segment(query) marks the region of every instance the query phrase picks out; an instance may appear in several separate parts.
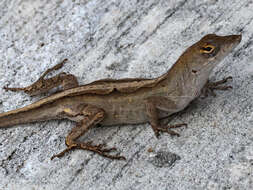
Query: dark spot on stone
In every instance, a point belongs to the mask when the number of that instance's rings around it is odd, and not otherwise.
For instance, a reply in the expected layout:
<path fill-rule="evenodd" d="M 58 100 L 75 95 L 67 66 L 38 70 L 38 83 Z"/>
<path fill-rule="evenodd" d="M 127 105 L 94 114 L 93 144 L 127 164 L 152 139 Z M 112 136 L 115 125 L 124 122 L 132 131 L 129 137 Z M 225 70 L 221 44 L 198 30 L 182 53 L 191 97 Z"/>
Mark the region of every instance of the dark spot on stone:
<path fill-rule="evenodd" d="M 181 157 L 174 153 L 170 152 L 162 151 L 156 152 L 156 155 L 149 160 L 155 167 L 172 167 L 176 161 L 181 159 Z"/>
<path fill-rule="evenodd" d="M 196 70 L 192 70 L 192 71 L 195 75 L 197 72 Z"/>

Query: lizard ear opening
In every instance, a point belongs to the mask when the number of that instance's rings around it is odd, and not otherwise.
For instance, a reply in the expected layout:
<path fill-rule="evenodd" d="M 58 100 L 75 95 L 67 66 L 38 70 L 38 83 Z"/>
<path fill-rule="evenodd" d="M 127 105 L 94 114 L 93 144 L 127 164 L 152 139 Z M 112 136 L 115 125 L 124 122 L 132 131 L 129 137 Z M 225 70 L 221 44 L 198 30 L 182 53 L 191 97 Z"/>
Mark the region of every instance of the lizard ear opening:
<path fill-rule="evenodd" d="M 202 47 L 201 46 L 200 52 L 203 53 L 204 53 L 208 54 L 213 52 L 215 48 L 213 45 L 207 44 L 209 45 L 206 45 Z"/>

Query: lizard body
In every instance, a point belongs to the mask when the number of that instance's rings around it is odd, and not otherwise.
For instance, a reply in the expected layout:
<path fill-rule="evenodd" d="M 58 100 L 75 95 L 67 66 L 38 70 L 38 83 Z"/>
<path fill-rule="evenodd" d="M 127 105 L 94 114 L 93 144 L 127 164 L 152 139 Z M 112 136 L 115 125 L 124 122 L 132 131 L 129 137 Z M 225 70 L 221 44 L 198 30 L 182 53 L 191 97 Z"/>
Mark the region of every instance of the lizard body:
<path fill-rule="evenodd" d="M 56 156 L 60 157 L 67 151 L 74 148 L 79 148 L 92 151 L 109 158 L 116 159 L 125 159 L 121 156 L 107 154 L 113 149 L 107 149 L 102 145 L 91 145 L 91 143 L 78 143 L 75 141 L 92 127 L 99 123 L 103 125 L 132 124 L 137 124 L 149 121 L 157 137 L 160 132 L 167 132 L 172 135 L 179 135 L 168 128 L 181 126 L 186 124 L 163 127 L 159 123 L 158 119 L 172 114 L 182 110 L 194 99 L 200 95 L 202 90 L 208 83 L 208 78 L 214 67 L 230 52 L 238 45 L 241 40 L 241 35 L 219 36 L 213 34 L 209 34 L 204 37 L 198 42 L 194 44 L 185 51 L 171 68 L 168 72 L 159 77 L 152 79 L 143 79 L 139 78 L 115 80 L 111 79 L 105 79 L 96 81 L 89 84 L 78 86 L 77 81 L 73 75 L 69 75 L 62 73 L 51 79 L 44 79 L 44 77 L 49 71 L 45 72 L 41 78 L 31 86 L 23 88 L 9 88 L 5 87 L 6 90 L 18 91 L 22 90 L 31 95 L 39 94 L 52 88 L 56 84 L 62 83 L 65 90 L 42 99 L 32 104 L 22 108 L 0 114 L 0 128 L 32 122 L 66 118 L 77 122 L 77 125 L 66 138 L 66 144 L 68 148 Z M 62 65 L 55 65 L 50 71 L 59 69 Z M 217 85 L 224 83 L 226 79 L 221 82 L 216 82 Z M 216 87 L 215 89 L 227 89 L 226 87 L 220 88 Z"/>

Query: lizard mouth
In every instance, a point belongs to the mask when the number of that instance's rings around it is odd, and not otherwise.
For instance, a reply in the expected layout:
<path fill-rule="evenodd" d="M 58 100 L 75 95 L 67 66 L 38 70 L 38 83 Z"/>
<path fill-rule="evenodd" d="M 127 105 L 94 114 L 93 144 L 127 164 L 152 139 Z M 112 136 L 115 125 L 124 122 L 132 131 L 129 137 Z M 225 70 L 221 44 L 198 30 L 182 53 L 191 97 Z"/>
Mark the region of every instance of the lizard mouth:
<path fill-rule="evenodd" d="M 220 57 L 224 57 L 236 48 L 239 43 L 241 42 L 242 36 L 243 35 L 230 35 L 228 36 L 221 36 L 220 44 L 221 50 L 221 54 L 222 56 Z"/>
<path fill-rule="evenodd" d="M 242 35 L 229 35 L 231 36 L 226 36 L 227 40 L 226 38 L 227 44 L 230 44 L 232 47 L 232 49 L 236 47 L 241 41 L 242 37 Z"/>
<path fill-rule="evenodd" d="M 239 44 L 241 42 L 242 36 L 243 35 L 231 35 L 231 39 L 232 37 L 233 41 L 237 41 Z"/>

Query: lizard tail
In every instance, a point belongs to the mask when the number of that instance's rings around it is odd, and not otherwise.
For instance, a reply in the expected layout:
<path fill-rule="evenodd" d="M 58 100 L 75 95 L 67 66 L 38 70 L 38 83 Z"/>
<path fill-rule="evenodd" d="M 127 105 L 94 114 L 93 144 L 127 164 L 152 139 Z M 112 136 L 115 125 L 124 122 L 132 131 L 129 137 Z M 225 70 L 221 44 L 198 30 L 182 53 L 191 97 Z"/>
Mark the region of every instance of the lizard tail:
<path fill-rule="evenodd" d="M 47 105 L 43 105 L 43 110 L 42 107 L 36 107 L 31 109 L 27 109 L 28 106 L 15 110 L 2 113 L 0 113 L 0 128 L 5 128 L 17 125 L 22 124 L 30 123 L 40 121 L 44 121 L 53 119 L 57 119 L 57 108 L 52 104 L 45 104 Z"/>

